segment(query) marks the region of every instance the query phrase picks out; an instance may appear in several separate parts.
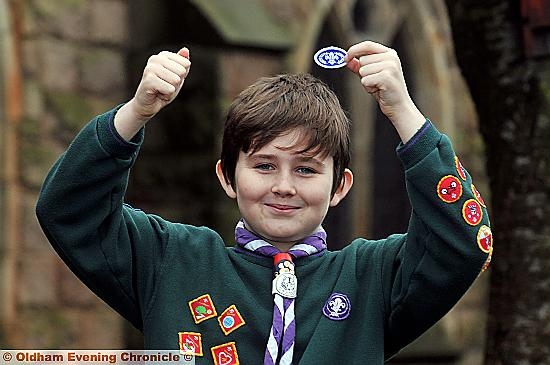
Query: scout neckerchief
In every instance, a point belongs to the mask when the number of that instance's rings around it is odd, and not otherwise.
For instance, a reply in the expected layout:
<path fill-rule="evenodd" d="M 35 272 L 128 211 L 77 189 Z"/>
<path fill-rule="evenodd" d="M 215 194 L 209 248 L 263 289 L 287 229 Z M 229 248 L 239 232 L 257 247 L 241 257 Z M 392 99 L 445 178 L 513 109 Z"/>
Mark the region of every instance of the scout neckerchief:
<path fill-rule="evenodd" d="M 292 259 L 320 254 L 326 250 L 326 233 L 322 227 L 316 232 L 293 246 L 287 253 L 283 253 L 272 245 L 245 228 L 244 220 L 240 220 L 237 225 L 235 231 L 236 242 L 241 251 L 254 253 L 261 256 L 274 257 L 274 277 L 272 287 L 272 294 L 274 294 L 274 305 L 273 320 L 264 358 L 264 365 L 288 365 L 292 364 L 295 336 L 295 329 L 296 325 L 294 313 L 294 301 L 297 291 L 297 280 Z"/>

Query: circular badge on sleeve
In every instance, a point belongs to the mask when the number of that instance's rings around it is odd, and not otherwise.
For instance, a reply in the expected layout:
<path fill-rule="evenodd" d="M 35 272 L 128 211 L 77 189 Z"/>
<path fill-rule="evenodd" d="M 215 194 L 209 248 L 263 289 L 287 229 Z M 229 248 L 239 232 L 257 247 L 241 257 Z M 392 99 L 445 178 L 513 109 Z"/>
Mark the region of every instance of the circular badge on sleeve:
<path fill-rule="evenodd" d="M 477 189 L 474 185 L 475 184 L 471 184 L 471 188 L 474 195 L 478 202 L 484 207 L 486 207 L 486 205 L 481 195 Z"/>
<path fill-rule="evenodd" d="M 462 187 L 461 183 L 458 178 L 452 175 L 448 175 L 441 178 L 437 186 L 437 194 L 441 200 L 447 203 L 453 203 L 460 199 L 462 192 Z"/>
<path fill-rule="evenodd" d="M 482 209 L 480 204 L 474 199 L 468 199 L 464 204 L 462 210 L 463 217 L 468 224 L 474 226 L 478 225 L 482 219 Z"/>
<path fill-rule="evenodd" d="M 338 47 L 333 46 L 329 46 L 319 50 L 315 53 L 314 58 L 315 63 L 321 67 L 325 68 L 330 69 L 340 68 L 346 66 L 345 58 L 346 54 L 345 50 Z"/>
<path fill-rule="evenodd" d="M 464 168 L 459 159 L 456 155 L 455 158 L 455 166 L 458 174 L 462 179 L 462 180 L 466 181 L 467 177 L 465 168 Z"/>
<path fill-rule="evenodd" d="M 477 234 L 477 242 L 479 247 L 482 251 L 486 253 L 490 253 L 492 249 L 493 241 L 492 233 L 490 227 L 486 226 L 487 225 L 482 225 L 479 229 L 478 233 Z"/>

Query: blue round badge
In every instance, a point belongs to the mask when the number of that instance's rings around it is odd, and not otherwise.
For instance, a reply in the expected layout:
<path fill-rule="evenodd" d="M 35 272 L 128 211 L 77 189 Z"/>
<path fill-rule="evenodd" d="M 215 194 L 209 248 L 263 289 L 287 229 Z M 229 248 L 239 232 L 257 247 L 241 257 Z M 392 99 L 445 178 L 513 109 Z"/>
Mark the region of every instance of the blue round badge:
<path fill-rule="evenodd" d="M 344 67 L 347 64 L 344 60 L 346 55 L 346 51 L 338 47 L 332 46 L 328 46 L 330 47 L 323 48 L 319 50 L 315 53 L 314 58 L 315 63 L 321 67 L 331 69 Z"/>
<path fill-rule="evenodd" d="M 230 328 L 235 324 L 235 320 L 230 316 L 228 316 L 223 319 L 223 326 L 226 328 Z"/>
<path fill-rule="evenodd" d="M 323 308 L 323 314 L 329 319 L 338 321 L 346 319 L 349 315 L 351 311 L 351 303 L 347 295 L 339 293 L 332 293 L 326 302 Z"/>

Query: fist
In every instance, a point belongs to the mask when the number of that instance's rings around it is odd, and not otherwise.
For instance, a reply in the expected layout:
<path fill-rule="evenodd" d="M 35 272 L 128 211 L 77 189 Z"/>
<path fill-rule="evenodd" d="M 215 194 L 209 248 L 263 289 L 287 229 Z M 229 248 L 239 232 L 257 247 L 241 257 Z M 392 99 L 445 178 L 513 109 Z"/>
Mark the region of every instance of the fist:
<path fill-rule="evenodd" d="M 134 107 L 139 119 L 144 120 L 148 120 L 153 117 L 156 113 L 175 99 L 181 89 L 190 69 L 191 65 L 188 48 L 182 48 L 176 53 L 164 51 L 150 57 L 144 70 L 143 75 L 134 97 Z"/>
<path fill-rule="evenodd" d="M 367 92 L 374 96 L 384 114 L 391 119 L 394 114 L 406 105 L 411 102 L 405 82 L 400 61 L 396 51 L 381 44 L 370 41 L 366 41 L 357 44 L 349 48 L 347 55 L 348 68 L 358 75 L 361 79 L 361 83 Z"/>

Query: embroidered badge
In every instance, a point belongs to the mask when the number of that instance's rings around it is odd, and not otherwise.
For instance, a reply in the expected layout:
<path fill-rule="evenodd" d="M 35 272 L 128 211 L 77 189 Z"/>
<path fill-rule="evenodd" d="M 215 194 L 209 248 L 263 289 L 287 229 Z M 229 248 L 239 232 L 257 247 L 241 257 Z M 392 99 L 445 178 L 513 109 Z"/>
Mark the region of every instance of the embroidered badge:
<path fill-rule="evenodd" d="M 235 305 L 232 305 L 222 312 L 222 314 L 218 317 L 218 321 L 221 328 L 225 335 L 229 335 L 229 334 L 245 324 L 245 322 Z"/>
<path fill-rule="evenodd" d="M 483 252 L 488 253 L 491 251 L 493 243 L 492 233 L 490 227 L 486 226 L 487 225 L 482 225 L 479 229 L 478 233 L 477 234 L 477 242 L 479 247 Z"/>
<path fill-rule="evenodd" d="M 462 209 L 462 213 L 463 217 L 468 224 L 475 226 L 481 222 L 482 216 L 482 209 L 480 204 L 474 199 L 468 199 L 464 204 Z"/>
<path fill-rule="evenodd" d="M 190 332 L 179 332 L 178 335 L 179 339 L 180 353 L 183 354 L 189 354 L 197 356 L 203 356 L 202 339 L 200 333 Z"/>
<path fill-rule="evenodd" d="M 489 254 L 486 260 L 486 261 L 483 266 L 480 274 L 486 271 L 488 268 L 491 262 L 492 258 L 493 251 L 493 247 L 491 247 Z"/>
<path fill-rule="evenodd" d="M 465 181 L 466 181 L 467 177 L 465 168 L 464 168 L 459 159 L 456 155 L 455 158 L 455 164 L 456 170 L 459 176 Z"/>
<path fill-rule="evenodd" d="M 441 200 L 447 203 L 453 203 L 460 199 L 462 192 L 462 186 L 458 178 L 452 175 L 448 175 L 441 178 L 437 186 L 437 194 Z"/>
<path fill-rule="evenodd" d="M 316 64 L 323 68 L 332 69 L 344 67 L 347 63 L 345 61 L 346 51 L 338 47 L 333 46 L 329 46 L 321 49 L 316 52 L 314 56 L 314 60 Z"/>
<path fill-rule="evenodd" d="M 484 207 L 486 207 L 485 203 L 479 192 L 474 185 L 475 184 L 471 184 L 471 188 L 474 195 L 478 202 Z"/>
<path fill-rule="evenodd" d="M 332 293 L 326 302 L 323 308 L 323 314 L 329 319 L 338 321 L 346 319 L 350 315 L 351 309 L 351 303 L 347 295 L 340 293 Z"/>
<path fill-rule="evenodd" d="M 215 365 L 238 365 L 240 364 L 235 344 L 235 342 L 230 342 L 218 346 L 212 347 L 211 350 Z"/>
<path fill-rule="evenodd" d="M 206 320 L 217 316 L 217 313 L 211 298 L 210 298 L 209 294 L 205 294 L 193 300 L 188 303 L 194 320 L 196 324 Z"/>

